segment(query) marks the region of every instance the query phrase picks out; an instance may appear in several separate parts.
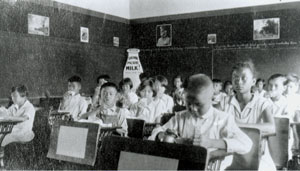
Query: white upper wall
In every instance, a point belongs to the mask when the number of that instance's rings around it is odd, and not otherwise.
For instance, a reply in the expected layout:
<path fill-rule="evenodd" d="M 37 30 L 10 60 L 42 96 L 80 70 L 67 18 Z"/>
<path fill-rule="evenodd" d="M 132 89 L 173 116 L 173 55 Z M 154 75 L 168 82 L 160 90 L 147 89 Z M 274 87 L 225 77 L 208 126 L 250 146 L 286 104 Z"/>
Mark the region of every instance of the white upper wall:
<path fill-rule="evenodd" d="M 128 19 L 130 18 L 129 0 L 53 0 L 55 1 L 83 8 L 99 12 L 116 16 Z"/>
<path fill-rule="evenodd" d="M 87 9 L 120 17 L 128 19 L 133 19 L 160 16 L 178 14 L 198 12 L 215 10 L 235 8 L 251 6 L 265 5 L 272 4 L 300 1 L 300 0 L 53 0 L 55 1 L 79 7 Z"/>
<path fill-rule="evenodd" d="M 300 1 L 300 0 L 130 0 L 130 19 L 144 18 L 149 17 L 169 15 L 178 14 L 198 12 L 216 10 L 234 8 L 263 5 L 289 2 Z"/>

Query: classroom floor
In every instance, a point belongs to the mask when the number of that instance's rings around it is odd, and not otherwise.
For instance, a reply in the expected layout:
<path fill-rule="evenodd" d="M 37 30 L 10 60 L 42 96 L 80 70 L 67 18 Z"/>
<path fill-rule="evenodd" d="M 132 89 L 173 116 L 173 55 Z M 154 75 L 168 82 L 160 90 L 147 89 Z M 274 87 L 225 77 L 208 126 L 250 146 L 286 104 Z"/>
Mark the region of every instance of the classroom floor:
<path fill-rule="evenodd" d="M 51 132 L 49 127 L 47 118 L 48 112 L 44 110 L 39 110 L 36 114 L 33 130 L 35 132 L 35 136 L 34 140 L 27 144 L 13 143 L 5 147 L 5 155 L 4 159 L 5 165 L 4 169 L 11 170 L 97 170 L 99 167 L 98 158 L 96 159 L 96 163 L 94 167 L 86 165 L 75 164 L 73 163 L 55 160 L 47 158 L 47 154 L 49 145 L 50 133 Z"/>

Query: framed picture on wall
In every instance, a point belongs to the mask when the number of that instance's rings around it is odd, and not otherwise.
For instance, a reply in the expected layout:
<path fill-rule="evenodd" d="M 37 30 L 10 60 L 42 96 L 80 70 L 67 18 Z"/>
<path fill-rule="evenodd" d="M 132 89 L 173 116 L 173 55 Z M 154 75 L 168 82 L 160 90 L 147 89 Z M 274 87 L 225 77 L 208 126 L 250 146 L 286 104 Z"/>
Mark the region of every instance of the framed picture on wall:
<path fill-rule="evenodd" d="M 216 36 L 218 35 L 214 34 L 208 34 L 207 36 L 207 40 L 208 44 L 216 44 L 217 40 L 217 37 Z"/>
<path fill-rule="evenodd" d="M 156 46 L 159 47 L 172 46 L 172 25 L 170 24 L 164 24 L 160 25 L 157 25 L 156 28 Z"/>
<path fill-rule="evenodd" d="M 28 33 L 31 34 L 41 35 L 45 36 L 49 36 L 50 31 L 49 24 L 49 17 L 42 16 L 33 14 L 28 14 Z"/>
<path fill-rule="evenodd" d="M 253 21 L 253 39 L 256 40 L 260 40 L 275 39 L 279 39 L 280 37 L 280 18 L 269 18 L 265 19 L 257 19 Z"/>
<path fill-rule="evenodd" d="M 89 41 L 89 29 L 85 27 L 80 27 L 80 41 L 83 42 L 88 43 Z"/>
<path fill-rule="evenodd" d="M 113 46 L 118 47 L 119 47 L 119 37 L 113 37 Z"/>

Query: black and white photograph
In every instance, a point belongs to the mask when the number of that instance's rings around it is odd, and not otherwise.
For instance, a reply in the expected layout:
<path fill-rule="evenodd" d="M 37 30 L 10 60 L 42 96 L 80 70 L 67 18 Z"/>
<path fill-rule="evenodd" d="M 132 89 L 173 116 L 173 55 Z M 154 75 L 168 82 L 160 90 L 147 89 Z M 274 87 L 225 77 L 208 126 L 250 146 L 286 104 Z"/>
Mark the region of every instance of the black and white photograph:
<path fill-rule="evenodd" d="M 156 45 L 157 47 L 172 46 L 172 25 L 170 24 L 165 24 L 161 25 L 157 25 L 156 28 Z"/>
<path fill-rule="evenodd" d="M 257 19 L 253 21 L 254 25 L 253 23 L 254 30 L 253 33 L 254 40 L 260 40 L 275 39 L 279 39 L 280 37 L 280 18 L 268 18 L 266 19 Z"/>
<path fill-rule="evenodd" d="M 264 171 L 293 171 L 300 170 L 300 0 L 104 0 L 0 0 L 0 170 L 48 170 L 52 171 L 69 170 L 137 171 L 141 170 L 154 171 L 174 170 L 233 171 L 237 170 Z"/>

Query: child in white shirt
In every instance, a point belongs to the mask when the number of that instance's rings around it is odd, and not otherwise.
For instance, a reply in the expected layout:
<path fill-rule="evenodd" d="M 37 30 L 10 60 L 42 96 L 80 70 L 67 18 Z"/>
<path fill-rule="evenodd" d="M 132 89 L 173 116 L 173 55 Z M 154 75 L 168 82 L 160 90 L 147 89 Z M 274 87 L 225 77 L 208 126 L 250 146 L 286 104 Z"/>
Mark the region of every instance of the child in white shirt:
<path fill-rule="evenodd" d="M 250 151 L 252 144 L 250 138 L 241 131 L 235 122 L 233 116 L 213 108 L 211 99 L 213 95 L 213 84 L 209 77 L 203 74 L 198 74 L 190 77 L 188 83 L 186 90 L 186 96 L 187 110 L 181 112 L 177 114 L 168 122 L 164 126 L 154 129 L 150 138 L 148 139 L 163 141 L 166 135 L 165 131 L 170 130 L 176 134 L 181 138 L 187 139 L 193 143 L 193 145 L 198 145 L 207 148 L 221 149 L 225 150 L 229 153 L 234 153 L 244 154 Z"/>
<path fill-rule="evenodd" d="M 161 118 L 164 113 L 166 113 L 166 110 L 164 102 L 160 99 L 155 99 L 154 97 L 156 93 L 153 88 L 153 82 L 150 78 L 149 80 L 144 80 L 140 85 L 138 88 L 137 92 L 140 97 L 140 101 L 131 106 L 130 110 L 132 114 L 132 116 L 143 119 L 144 120 L 148 123 L 160 123 Z"/>
<path fill-rule="evenodd" d="M 168 113 L 172 113 L 173 112 L 174 102 L 172 97 L 166 94 L 165 93 L 168 84 L 168 80 L 163 76 L 159 75 L 155 77 L 154 78 L 154 89 L 156 92 L 157 93 L 156 96 L 157 99 L 160 99 L 165 103 L 166 107 L 165 105 L 166 110 Z"/>
<path fill-rule="evenodd" d="M 130 108 L 131 105 L 138 102 L 138 97 L 133 91 L 132 93 L 133 84 L 130 78 L 124 78 L 119 84 L 120 91 L 119 95 L 119 99 L 118 101 L 122 106 L 120 107 L 129 108 Z"/>
<path fill-rule="evenodd" d="M 81 78 L 77 76 L 72 76 L 72 77 L 68 79 L 68 91 L 63 95 L 63 99 L 59 107 L 59 111 L 65 112 L 69 112 L 72 117 L 75 120 L 73 121 L 77 121 L 80 116 L 82 114 L 87 112 L 88 104 L 85 98 L 80 95 L 81 85 Z"/>

